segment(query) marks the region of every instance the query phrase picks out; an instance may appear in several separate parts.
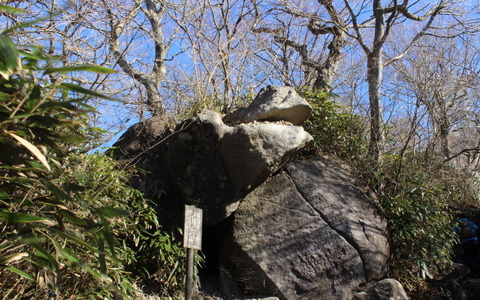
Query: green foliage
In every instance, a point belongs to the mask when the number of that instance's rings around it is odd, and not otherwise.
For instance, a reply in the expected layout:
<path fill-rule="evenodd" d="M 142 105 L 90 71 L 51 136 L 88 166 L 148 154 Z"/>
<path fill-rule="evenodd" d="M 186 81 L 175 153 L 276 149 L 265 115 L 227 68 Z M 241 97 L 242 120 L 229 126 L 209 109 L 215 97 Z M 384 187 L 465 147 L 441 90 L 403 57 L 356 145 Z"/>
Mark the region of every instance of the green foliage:
<path fill-rule="evenodd" d="M 306 130 L 314 137 L 314 142 L 310 150 L 314 152 L 318 151 L 335 155 L 343 158 L 352 159 L 361 155 L 366 143 L 363 127 L 361 123 L 361 119 L 357 116 L 341 111 L 342 107 L 331 100 L 336 95 L 318 90 L 311 91 L 307 90 L 299 93 L 310 103 L 313 109 L 311 117 L 306 121 L 305 126 Z"/>
<path fill-rule="evenodd" d="M 115 238 L 111 241 L 117 258 L 122 265 L 114 266 L 120 270 L 124 269 L 130 274 L 125 274 L 125 271 L 112 273 L 111 277 L 117 276 L 143 279 L 145 283 L 157 286 L 156 292 L 166 296 L 178 294 L 184 288 L 186 252 L 179 241 L 175 239 L 174 235 L 161 231 L 158 223 L 153 203 L 145 199 L 139 191 L 124 184 L 129 181 L 129 175 L 118 167 L 112 159 L 102 154 L 73 154 L 66 158 L 65 163 L 68 167 L 61 170 L 61 180 L 65 185 L 73 182 L 82 188 L 76 192 L 84 202 L 75 211 L 80 211 L 82 207 L 87 207 L 91 213 L 87 216 L 94 217 L 96 213 L 101 212 L 109 217 L 114 218 L 110 225 L 110 233 Z M 121 213 L 128 208 L 127 216 Z M 127 282 L 130 286 L 132 282 Z"/>
<path fill-rule="evenodd" d="M 218 95 L 212 95 L 199 99 L 194 102 L 190 103 L 182 109 L 176 112 L 176 117 L 178 121 L 182 121 L 192 117 L 202 110 L 210 110 L 225 114 L 230 113 L 239 108 L 248 106 L 254 99 L 254 95 L 249 92 L 245 93 L 232 99 L 227 103 L 225 98 Z"/>
<path fill-rule="evenodd" d="M 98 186 L 89 190 L 80 179 L 68 174 L 69 158 L 64 156 L 67 150 L 84 144 L 89 133 L 87 124 L 89 108 L 84 102 L 85 96 L 99 96 L 96 92 L 89 91 L 73 84 L 60 82 L 42 74 L 52 59 L 42 53 L 41 49 L 33 47 L 27 52 L 19 51 L 8 36 L 0 35 L 0 143 L 2 150 L 0 154 L 0 220 L 1 224 L 0 243 L 2 289 L 5 299 L 21 292 L 24 298 L 45 298 L 49 292 L 59 293 L 64 292 L 70 295 L 101 295 L 113 297 L 114 293 L 124 295 L 132 294 L 131 283 L 125 275 L 117 256 L 114 233 L 118 223 L 116 219 L 127 214 L 125 210 L 106 201 L 100 201 L 107 197 L 104 191 L 108 185 Z M 103 182 L 91 177 L 87 179 L 99 185 Z M 116 195 L 113 190 L 107 190 L 109 198 Z M 99 195 L 94 203 L 89 195 Z M 76 286 L 69 283 L 73 277 L 76 281 Z M 56 74 L 50 70 L 49 75 Z M 125 201 L 129 199 L 127 193 Z M 86 67 L 82 70 L 91 70 Z"/>
<path fill-rule="evenodd" d="M 382 164 L 372 169 L 366 153 L 367 145 L 361 119 L 341 111 L 341 107 L 330 100 L 334 95 L 321 91 L 307 91 L 300 94 L 313 106 L 313 113 L 305 126 L 314 138 L 313 150 L 336 155 L 352 161 L 368 186 L 376 192 L 380 207 L 386 219 L 390 236 L 391 251 L 390 276 L 401 281 L 407 290 L 416 294 L 427 289 L 427 279 L 438 279 L 448 271 L 452 263 L 452 248 L 458 242 L 454 233 L 454 213 L 451 208 L 462 203 L 471 203 L 478 189 L 471 189 L 472 176 L 431 160 L 427 161 L 422 160 L 423 156 L 402 157 L 386 153 Z"/>
<path fill-rule="evenodd" d="M 185 262 L 187 254 L 180 241 L 175 238 L 179 235 L 174 233 L 168 234 L 161 231 L 157 231 L 139 247 L 135 247 L 136 259 L 135 264 L 128 265 L 128 269 L 141 278 L 144 285 L 154 287 L 154 293 L 167 297 L 182 295 L 185 288 L 186 268 Z M 203 264 L 204 258 L 201 253 L 197 253 L 195 258 L 194 273 L 194 280 L 199 284 L 198 271 L 198 266 Z M 178 233 L 182 234 L 179 228 Z"/>
<path fill-rule="evenodd" d="M 423 161 L 416 157 L 408 158 L 399 172 L 399 156 L 386 156 L 381 172 L 374 177 L 377 182 L 377 192 L 384 213 L 387 220 L 391 239 L 392 257 L 390 275 L 402 282 L 405 288 L 411 292 L 418 293 L 426 288 L 428 279 L 439 279 L 448 271 L 452 264 L 452 250 L 457 241 L 454 231 L 454 213 L 451 209 L 451 204 L 458 201 L 456 191 L 457 180 L 452 180 L 457 172 L 440 163 L 435 163 L 431 161 Z"/>
<path fill-rule="evenodd" d="M 165 295 L 173 295 L 183 289 L 185 251 L 172 235 L 161 232 L 152 203 L 143 198 L 139 191 L 128 186 L 129 174 L 118 167 L 112 159 L 102 154 L 88 154 L 80 152 L 98 130 L 88 126 L 88 113 L 93 111 L 84 101 L 89 97 L 104 97 L 99 93 L 59 80 L 61 73 L 74 71 L 111 72 L 104 68 L 83 66 L 63 68 L 51 68 L 52 58 L 43 54 L 41 48 L 31 47 L 28 52 L 19 51 L 9 37 L 0 35 L 0 180 L 0 291 L 5 300 L 22 294 L 22 299 L 46 299 L 54 293 L 58 299 L 93 298 L 111 299 L 121 296 L 127 298 L 135 296 L 134 276 L 154 276 Z"/>

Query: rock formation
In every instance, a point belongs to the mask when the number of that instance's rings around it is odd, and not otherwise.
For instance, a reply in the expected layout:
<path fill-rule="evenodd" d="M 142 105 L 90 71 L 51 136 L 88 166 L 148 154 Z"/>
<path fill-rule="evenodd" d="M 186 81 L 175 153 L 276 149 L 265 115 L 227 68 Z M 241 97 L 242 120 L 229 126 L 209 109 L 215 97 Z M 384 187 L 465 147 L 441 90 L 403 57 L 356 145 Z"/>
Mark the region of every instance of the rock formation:
<path fill-rule="evenodd" d="M 355 291 L 360 285 L 385 276 L 389 252 L 385 223 L 363 193 L 352 184 L 352 177 L 347 168 L 334 160 L 324 157 L 318 157 L 312 160 L 292 162 L 285 166 L 283 171 L 266 181 L 247 196 L 241 203 L 234 216 L 232 235 L 224 254 L 232 275 L 242 288 L 252 293 L 269 294 L 277 295 L 281 299 L 350 299 Z"/>
<path fill-rule="evenodd" d="M 211 111 L 204 111 L 178 125 L 172 132 L 167 130 L 163 135 L 156 129 L 165 128 L 165 120 L 157 117 L 135 125 L 126 132 L 115 145 L 114 156 L 125 163 L 129 163 L 144 171 L 137 174 L 136 180 L 133 185 L 159 204 L 160 219 L 169 223 L 182 218 L 180 213 L 184 204 L 194 205 L 204 210 L 204 221 L 207 226 L 215 224 L 229 216 L 238 206 L 240 200 L 291 159 L 313 139 L 301 126 L 295 126 L 286 121 L 265 123 L 259 121 L 266 115 L 272 115 L 265 107 L 274 107 L 273 110 L 278 110 L 276 104 L 282 103 L 281 115 L 296 116 L 291 120 L 301 124 L 309 115 L 312 109 L 305 100 L 297 95 L 293 88 L 281 87 L 268 87 L 268 97 L 263 93 L 262 99 L 263 115 L 255 117 L 248 113 L 251 123 L 237 124 L 236 118 L 231 117 L 232 125 L 225 124 L 218 113 Z M 292 102 L 290 109 L 286 103 Z"/>
<path fill-rule="evenodd" d="M 300 126 L 311 113 L 311 107 L 292 88 L 269 86 L 261 91 L 252 104 L 222 118 L 217 112 L 205 111 L 169 130 L 164 119 L 156 117 L 131 127 L 115 145 L 114 156 L 123 163 L 139 170 L 132 185 L 158 204 L 159 221 L 165 226 L 180 226 L 183 222 L 183 208 L 186 203 L 203 209 L 204 225 L 209 247 L 215 247 L 217 269 L 221 269 L 221 282 L 226 282 L 222 290 L 274 296 L 280 299 L 351 299 L 362 286 L 385 276 L 389 250 L 386 234 L 386 223 L 378 214 L 376 208 L 355 185 L 354 178 L 347 167 L 334 159 L 323 157 L 302 161 L 294 161 L 295 157 L 313 138 Z M 221 234 L 208 234 L 209 229 L 219 227 Z"/>
<path fill-rule="evenodd" d="M 301 97 L 296 92 L 293 88 L 287 87 L 267 86 L 266 88 L 262 89 L 250 105 L 245 108 L 241 108 L 226 116 L 223 120 L 227 123 L 247 123 L 255 121 L 286 121 L 298 126 L 302 124 L 310 115 L 312 110 L 311 106 Z"/>

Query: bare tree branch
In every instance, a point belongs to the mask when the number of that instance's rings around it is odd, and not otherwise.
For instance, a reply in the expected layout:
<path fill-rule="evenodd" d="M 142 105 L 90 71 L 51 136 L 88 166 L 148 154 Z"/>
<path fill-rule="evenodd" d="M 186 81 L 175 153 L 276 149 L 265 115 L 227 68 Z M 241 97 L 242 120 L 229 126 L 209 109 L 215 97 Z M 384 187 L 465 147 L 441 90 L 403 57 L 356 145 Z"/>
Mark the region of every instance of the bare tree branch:
<path fill-rule="evenodd" d="M 163 36 L 161 24 L 161 20 L 164 13 L 162 7 L 158 7 L 150 0 L 145 0 L 146 8 L 143 7 L 139 1 L 134 1 L 137 5 L 129 11 L 128 15 L 124 19 L 120 20 L 115 16 L 106 0 L 102 0 L 105 7 L 110 27 L 109 37 L 110 41 L 110 51 L 117 60 L 117 62 L 121 69 L 129 76 L 143 85 L 147 93 L 147 104 L 148 108 L 153 115 L 163 114 L 166 113 L 159 90 L 159 85 L 165 74 L 165 70 L 164 61 L 167 49 L 163 40 Z M 125 52 L 120 50 L 119 37 L 126 25 L 134 19 L 140 9 L 144 12 L 154 29 L 152 35 L 155 46 L 155 51 L 153 67 L 150 73 L 146 74 L 136 69 L 128 62 L 124 56 Z"/>

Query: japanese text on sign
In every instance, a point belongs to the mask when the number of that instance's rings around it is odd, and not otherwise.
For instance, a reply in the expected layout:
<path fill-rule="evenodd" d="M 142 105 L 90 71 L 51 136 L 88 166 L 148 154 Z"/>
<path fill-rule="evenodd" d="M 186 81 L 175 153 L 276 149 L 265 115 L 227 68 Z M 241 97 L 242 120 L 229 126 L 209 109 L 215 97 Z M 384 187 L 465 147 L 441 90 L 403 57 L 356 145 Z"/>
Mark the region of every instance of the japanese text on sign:
<path fill-rule="evenodd" d="M 185 205 L 185 211 L 184 234 L 184 248 L 190 248 L 194 249 L 201 250 L 202 238 L 202 224 L 203 210 L 195 207 L 196 206 Z"/>

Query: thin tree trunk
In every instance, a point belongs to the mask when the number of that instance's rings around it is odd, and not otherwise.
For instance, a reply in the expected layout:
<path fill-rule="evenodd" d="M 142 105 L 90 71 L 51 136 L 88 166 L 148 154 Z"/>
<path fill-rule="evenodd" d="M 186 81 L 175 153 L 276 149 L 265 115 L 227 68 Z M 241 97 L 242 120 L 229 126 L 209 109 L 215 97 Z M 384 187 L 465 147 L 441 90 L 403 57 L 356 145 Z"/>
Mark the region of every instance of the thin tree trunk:
<path fill-rule="evenodd" d="M 381 49 L 377 50 L 379 51 L 371 52 L 368 57 L 368 73 L 367 77 L 369 93 L 370 109 L 370 132 L 369 153 L 372 159 L 377 162 L 381 162 L 384 142 L 383 121 L 383 109 L 381 99 L 380 89 L 382 80 L 383 68 L 383 63 L 381 55 Z"/>

